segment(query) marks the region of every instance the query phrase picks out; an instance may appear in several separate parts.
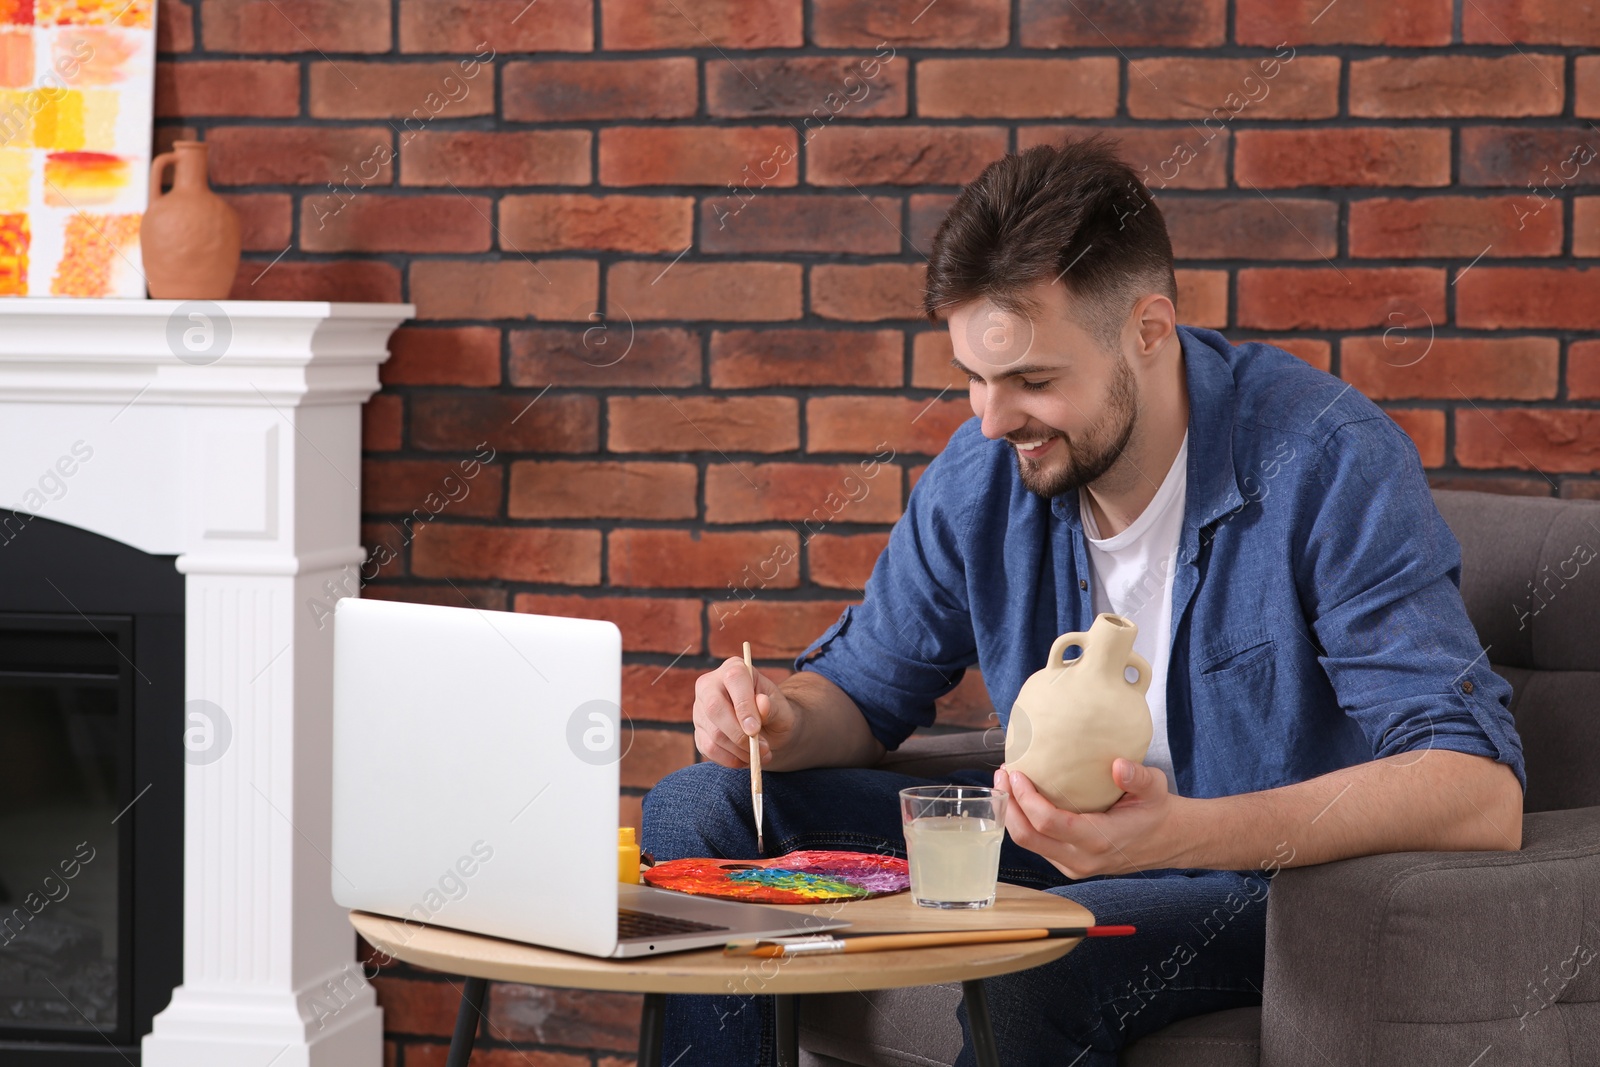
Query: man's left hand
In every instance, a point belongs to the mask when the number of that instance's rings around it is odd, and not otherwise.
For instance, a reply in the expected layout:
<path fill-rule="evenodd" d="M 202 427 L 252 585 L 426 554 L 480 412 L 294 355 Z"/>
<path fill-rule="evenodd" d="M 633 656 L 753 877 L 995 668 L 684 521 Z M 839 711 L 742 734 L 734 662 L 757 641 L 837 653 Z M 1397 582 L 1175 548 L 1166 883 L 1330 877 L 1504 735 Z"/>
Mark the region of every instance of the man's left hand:
<path fill-rule="evenodd" d="M 1194 866 L 1185 860 L 1186 851 L 1195 844 L 1191 818 L 1195 801 L 1170 794 L 1165 776 L 1161 770 L 1118 757 L 1112 764 L 1113 779 L 1126 793 L 1106 812 L 1081 814 L 1059 808 L 1038 791 L 1026 775 L 1002 767 L 995 772 L 994 787 L 1011 795 L 1006 812 L 1006 828 L 1016 843 L 1044 857 L 1068 878 L 1121 874 L 1142 870 Z"/>

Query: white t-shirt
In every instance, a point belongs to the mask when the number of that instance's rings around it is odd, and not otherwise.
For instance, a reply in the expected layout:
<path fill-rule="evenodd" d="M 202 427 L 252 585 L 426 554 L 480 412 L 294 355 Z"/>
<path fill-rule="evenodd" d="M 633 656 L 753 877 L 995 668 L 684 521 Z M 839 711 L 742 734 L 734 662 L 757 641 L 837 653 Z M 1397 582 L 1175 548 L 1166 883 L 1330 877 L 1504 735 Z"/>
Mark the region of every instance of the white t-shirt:
<path fill-rule="evenodd" d="M 1138 628 L 1133 648 L 1151 664 L 1151 681 L 1146 696 L 1152 719 L 1153 733 L 1145 764 L 1163 769 L 1172 793 L 1177 791 L 1168 742 L 1166 719 L 1166 684 L 1169 657 L 1174 566 L 1186 500 L 1187 432 L 1179 451 L 1151 502 L 1127 529 L 1112 537 L 1100 539 L 1086 489 L 1080 489 L 1080 513 L 1093 571 L 1093 606 L 1096 614 L 1111 612 L 1132 620 Z"/>

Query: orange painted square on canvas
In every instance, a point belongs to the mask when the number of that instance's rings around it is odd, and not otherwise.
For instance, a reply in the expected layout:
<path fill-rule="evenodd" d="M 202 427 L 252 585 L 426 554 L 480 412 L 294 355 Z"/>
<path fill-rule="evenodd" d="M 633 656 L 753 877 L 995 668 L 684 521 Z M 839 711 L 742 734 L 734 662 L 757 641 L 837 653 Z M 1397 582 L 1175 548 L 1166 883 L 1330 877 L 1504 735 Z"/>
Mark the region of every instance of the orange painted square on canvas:
<path fill-rule="evenodd" d="M 0 24 L 11 25 L 31 25 L 34 21 L 34 5 L 33 0 L 0 0 Z"/>
<path fill-rule="evenodd" d="M 0 29 L 0 87 L 21 88 L 32 84 L 35 72 L 32 30 L 22 29 Z"/>
<path fill-rule="evenodd" d="M 115 25 L 139 28 L 150 28 L 152 24 L 153 0 L 61 0 L 37 0 L 34 4 L 34 19 L 40 25 Z"/>
<path fill-rule="evenodd" d="M 26 295 L 27 289 L 28 256 L 30 241 L 30 234 L 28 216 L 20 213 L 0 215 L 0 296 Z"/>
<path fill-rule="evenodd" d="M 68 207 L 96 206 L 112 203 L 128 185 L 132 174 L 129 160 L 112 154 L 93 152 L 53 153 L 46 157 L 44 199 L 45 205 Z"/>
<path fill-rule="evenodd" d="M 110 294 L 112 271 L 125 256 L 124 250 L 137 242 L 140 219 L 138 214 L 112 215 L 92 215 L 79 213 L 69 219 L 64 232 L 64 253 L 51 283 L 51 294 L 58 296 L 104 297 Z"/>
<path fill-rule="evenodd" d="M 101 86 L 118 84 L 128 76 L 134 61 L 141 55 L 142 45 L 136 34 L 117 27 L 86 27 L 58 33 L 51 43 L 53 68 L 64 81 L 74 86 Z"/>

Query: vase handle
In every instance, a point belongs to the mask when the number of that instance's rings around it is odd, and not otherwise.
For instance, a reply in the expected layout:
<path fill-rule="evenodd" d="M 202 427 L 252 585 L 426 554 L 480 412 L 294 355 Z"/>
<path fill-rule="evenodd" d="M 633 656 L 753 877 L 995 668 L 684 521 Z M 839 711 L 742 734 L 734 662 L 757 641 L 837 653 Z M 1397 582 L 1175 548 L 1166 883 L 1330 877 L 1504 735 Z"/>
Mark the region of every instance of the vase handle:
<path fill-rule="evenodd" d="M 1076 645 L 1083 647 L 1087 634 L 1083 632 L 1070 632 L 1059 636 L 1052 644 L 1048 657 L 1047 666 L 1055 670 L 1065 669 L 1069 665 L 1062 660 L 1067 648 Z"/>
<path fill-rule="evenodd" d="M 150 175 L 149 201 L 153 202 L 164 195 L 161 190 L 163 170 L 167 167 L 176 164 L 176 152 L 169 151 L 158 155 L 152 160 Z"/>
<path fill-rule="evenodd" d="M 1147 693 L 1151 680 L 1151 669 L 1147 660 L 1138 653 L 1130 651 L 1128 655 L 1127 667 L 1131 667 L 1138 672 L 1138 677 L 1129 683 L 1137 688 L 1142 696 Z"/>

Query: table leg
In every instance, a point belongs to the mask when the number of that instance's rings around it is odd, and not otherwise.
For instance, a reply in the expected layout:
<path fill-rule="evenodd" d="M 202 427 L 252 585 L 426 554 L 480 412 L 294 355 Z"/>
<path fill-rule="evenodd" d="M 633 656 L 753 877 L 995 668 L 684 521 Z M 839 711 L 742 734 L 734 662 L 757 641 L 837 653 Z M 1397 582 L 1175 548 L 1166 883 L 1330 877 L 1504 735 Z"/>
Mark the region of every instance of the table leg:
<path fill-rule="evenodd" d="M 487 989 L 487 979 L 470 977 L 465 980 L 465 985 L 445 1067 L 467 1067 L 471 1055 Z"/>
<path fill-rule="evenodd" d="M 799 1000 L 796 994 L 773 995 L 777 1061 L 777 1067 L 799 1067 L 798 1028 Z"/>
<path fill-rule="evenodd" d="M 641 1015 L 639 1052 L 637 1062 L 638 1067 L 660 1067 L 662 1060 L 664 1021 L 664 993 L 645 993 Z"/>
<path fill-rule="evenodd" d="M 978 1067 L 999 1067 L 999 1059 L 984 989 L 981 979 L 963 981 L 963 994 L 973 1041 L 975 1057 Z"/>

